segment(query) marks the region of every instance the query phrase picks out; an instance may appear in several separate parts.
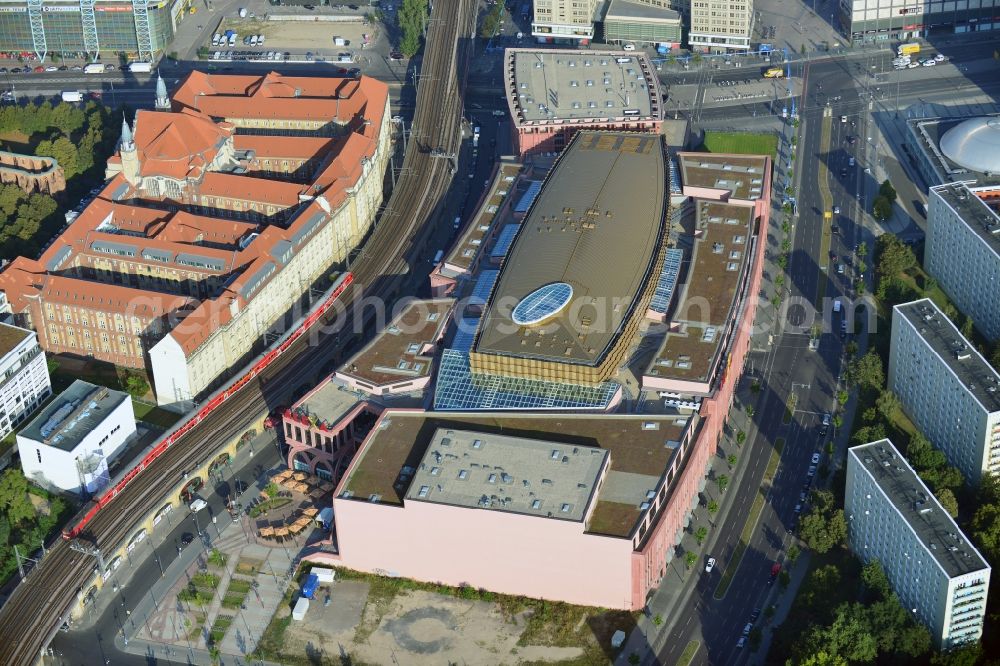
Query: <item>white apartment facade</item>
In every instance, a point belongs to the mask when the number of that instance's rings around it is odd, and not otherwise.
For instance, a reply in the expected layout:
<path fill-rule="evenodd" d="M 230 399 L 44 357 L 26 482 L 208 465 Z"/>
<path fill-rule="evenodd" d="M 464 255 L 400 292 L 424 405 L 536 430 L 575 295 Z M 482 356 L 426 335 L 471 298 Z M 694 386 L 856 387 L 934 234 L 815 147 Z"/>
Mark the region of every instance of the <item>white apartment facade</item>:
<path fill-rule="evenodd" d="M 1000 472 L 1000 376 L 929 298 L 895 306 L 893 311 L 888 386 L 898 397 L 905 413 L 932 444 L 944 453 L 949 462 L 960 470 L 968 482 L 976 484 L 984 474 Z"/>
<path fill-rule="evenodd" d="M 539 42 L 547 43 L 568 41 L 580 45 L 588 45 L 594 36 L 595 13 L 602 3 L 598 0 L 534 0 L 532 34 Z"/>
<path fill-rule="evenodd" d="M 982 633 L 991 568 L 888 439 L 849 448 L 848 455 L 845 501 L 849 543 L 853 552 L 866 564 L 876 559 L 880 562 L 894 591 L 905 609 L 911 611 L 916 619 L 927 627 L 936 646 L 945 651 L 980 639 Z"/>
<path fill-rule="evenodd" d="M 5 437 L 17 426 L 40 406 L 51 393 L 51 385 L 44 352 L 39 346 L 36 332 L 0 322 L 0 438 Z"/>
<path fill-rule="evenodd" d="M 753 0 L 690 0 L 690 28 L 688 36 L 688 44 L 692 50 L 720 53 L 732 50 L 748 50 L 750 46 L 754 14 Z"/>
<path fill-rule="evenodd" d="M 123 449 L 130 436 L 136 432 L 135 418 L 130 397 L 124 393 L 78 380 L 60 394 L 17 435 L 17 444 L 24 475 L 37 484 L 54 491 L 81 494 L 94 494 L 109 482 L 108 466 Z"/>
<path fill-rule="evenodd" d="M 1000 228 L 1000 216 L 978 196 L 987 193 L 996 196 L 996 187 L 973 188 L 969 183 L 960 182 L 932 187 L 929 192 L 925 254 L 925 267 L 960 310 L 972 319 L 977 329 L 991 341 L 1000 339 L 1000 300 L 995 297 L 1000 284 L 1000 239 L 996 236 Z"/>
<path fill-rule="evenodd" d="M 184 404 L 209 387 L 217 379 L 247 356 L 255 342 L 263 338 L 272 325 L 294 306 L 313 283 L 330 270 L 331 266 L 344 261 L 352 249 L 358 246 L 372 225 L 383 196 L 382 182 L 391 150 L 391 126 L 389 104 L 386 103 L 374 154 L 363 162 L 363 172 L 355 186 L 348 190 L 348 197 L 334 210 L 322 196 L 303 215 L 322 214 L 323 218 L 309 237 L 291 250 L 292 254 L 261 289 L 245 298 L 232 300 L 230 309 L 231 319 L 215 328 L 206 340 L 190 352 L 170 332 L 150 349 L 150 362 L 159 401 L 162 405 Z"/>
<path fill-rule="evenodd" d="M 844 31 L 853 43 L 886 42 L 892 40 L 903 40 L 927 36 L 930 32 L 938 35 L 963 34 L 1000 29 L 1000 22 L 995 21 L 996 10 L 1000 5 L 1000 0 L 978 0 L 953 2 L 945 0 L 839 0 L 839 19 Z"/>

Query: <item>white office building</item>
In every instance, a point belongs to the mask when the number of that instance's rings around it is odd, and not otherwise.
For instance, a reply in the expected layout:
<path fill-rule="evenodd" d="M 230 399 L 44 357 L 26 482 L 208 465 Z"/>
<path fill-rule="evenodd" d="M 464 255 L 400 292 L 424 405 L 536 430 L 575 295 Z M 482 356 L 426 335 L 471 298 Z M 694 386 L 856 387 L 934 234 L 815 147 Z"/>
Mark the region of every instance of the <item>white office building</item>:
<path fill-rule="evenodd" d="M 751 46 L 751 33 L 755 14 L 753 0 L 690 0 L 690 28 L 688 36 L 688 45 L 694 50 L 715 53 L 724 53 L 731 50 L 748 50 Z"/>
<path fill-rule="evenodd" d="M 5 437 L 37 409 L 51 393 L 51 386 L 44 353 L 39 346 L 35 332 L 0 322 L 0 438 Z"/>
<path fill-rule="evenodd" d="M 970 483 L 976 484 L 984 473 L 1000 472 L 1000 376 L 929 298 L 895 306 L 893 311 L 888 386 L 898 397 L 905 413 L 932 444 L 944 453 L 950 464 L 958 468 Z"/>
<path fill-rule="evenodd" d="M 86 494 L 96 493 L 109 482 L 109 465 L 123 449 L 129 437 L 137 431 L 131 400 L 127 394 L 77 380 L 68 389 L 59 395 L 16 436 L 23 472 L 32 481 L 50 490 Z"/>
<path fill-rule="evenodd" d="M 1000 216 L 980 196 L 988 192 L 995 197 L 997 188 L 976 188 L 960 182 L 932 187 L 929 192 L 925 254 L 925 267 L 961 312 L 972 318 L 977 329 L 990 340 L 1000 339 L 1000 299 L 995 297 L 1000 285 Z M 966 145 L 977 140 L 975 135 L 967 137 Z"/>
<path fill-rule="evenodd" d="M 946 650 L 978 640 L 982 634 L 991 568 L 888 439 L 849 448 L 845 500 L 850 548 L 864 562 L 879 561 L 903 606 L 928 628 L 937 647 Z"/>

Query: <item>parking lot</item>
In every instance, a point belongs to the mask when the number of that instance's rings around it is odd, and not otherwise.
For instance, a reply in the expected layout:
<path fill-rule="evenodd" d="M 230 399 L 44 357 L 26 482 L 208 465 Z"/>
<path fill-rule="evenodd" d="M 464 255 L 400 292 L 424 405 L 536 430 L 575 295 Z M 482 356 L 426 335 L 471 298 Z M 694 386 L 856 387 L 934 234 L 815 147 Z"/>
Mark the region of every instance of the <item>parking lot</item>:
<path fill-rule="evenodd" d="M 369 59 L 369 49 L 378 39 L 381 33 L 380 26 L 365 24 L 361 18 L 342 21 L 280 21 L 246 17 L 230 16 L 222 19 L 214 32 L 225 39 L 225 33 L 230 30 L 236 34 L 232 46 L 227 42 L 213 45 L 214 38 L 210 36 L 207 45 L 212 60 L 244 60 L 317 61 L 338 62 L 346 66 L 350 63 L 365 64 Z M 244 43 L 248 39 L 256 43 Z M 263 44 L 257 43 L 262 36 Z"/>

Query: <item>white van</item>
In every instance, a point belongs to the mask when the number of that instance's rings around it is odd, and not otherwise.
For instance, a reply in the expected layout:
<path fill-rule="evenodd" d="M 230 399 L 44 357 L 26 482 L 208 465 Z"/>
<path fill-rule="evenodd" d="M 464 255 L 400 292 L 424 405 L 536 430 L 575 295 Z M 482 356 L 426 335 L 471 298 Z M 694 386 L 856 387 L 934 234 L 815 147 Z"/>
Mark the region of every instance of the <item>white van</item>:
<path fill-rule="evenodd" d="M 841 301 L 838 299 L 834 299 L 833 306 L 833 312 L 838 313 L 841 311 Z"/>

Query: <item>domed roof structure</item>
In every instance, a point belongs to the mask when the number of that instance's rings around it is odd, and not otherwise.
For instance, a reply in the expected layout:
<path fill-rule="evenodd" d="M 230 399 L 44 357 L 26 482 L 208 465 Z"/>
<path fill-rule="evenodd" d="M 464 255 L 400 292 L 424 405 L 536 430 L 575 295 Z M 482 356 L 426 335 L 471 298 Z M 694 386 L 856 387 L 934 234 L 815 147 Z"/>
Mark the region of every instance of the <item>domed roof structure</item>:
<path fill-rule="evenodd" d="M 940 142 L 940 148 L 946 157 L 964 168 L 979 172 L 990 173 L 1000 173 L 1000 117 L 980 117 L 964 121 L 946 132 Z"/>

